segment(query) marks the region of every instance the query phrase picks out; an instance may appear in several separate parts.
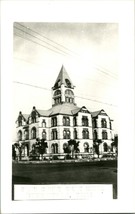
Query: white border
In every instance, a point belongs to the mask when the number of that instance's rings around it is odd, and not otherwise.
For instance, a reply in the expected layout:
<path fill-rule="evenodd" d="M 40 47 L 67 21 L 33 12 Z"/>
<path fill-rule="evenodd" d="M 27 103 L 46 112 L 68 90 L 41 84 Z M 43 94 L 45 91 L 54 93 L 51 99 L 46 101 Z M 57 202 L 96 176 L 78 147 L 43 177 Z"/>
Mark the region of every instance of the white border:
<path fill-rule="evenodd" d="M 1 47 L 2 53 L 1 57 L 2 67 L 1 81 L 2 91 L 2 106 L 1 108 L 2 112 L 1 116 L 2 120 L 1 125 L 1 132 L 2 136 L 1 141 L 1 154 L 2 162 L 1 166 L 2 174 L 1 179 L 2 183 L 1 187 L 2 195 L 2 213 L 27 213 L 31 212 L 36 213 L 79 213 L 90 212 L 134 212 L 135 210 L 134 202 L 135 196 L 135 173 L 134 169 L 135 157 L 134 132 L 134 53 L 134 0 L 103 1 L 98 1 L 1 1 L 1 16 L 2 17 L 1 26 L 2 30 L 1 35 Z M 11 82 L 12 68 L 12 51 L 13 37 L 12 29 L 14 21 L 33 22 L 74 22 L 90 22 L 119 23 L 120 43 L 120 71 L 119 104 L 119 118 L 120 122 L 119 127 L 119 154 L 118 187 L 118 200 L 98 201 L 94 200 L 90 201 L 51 201 L 17 202 L 11 201 L 11 152 L 10 147 L 12 136 L 11 130 L 12 124 L 12 104 Z"/>

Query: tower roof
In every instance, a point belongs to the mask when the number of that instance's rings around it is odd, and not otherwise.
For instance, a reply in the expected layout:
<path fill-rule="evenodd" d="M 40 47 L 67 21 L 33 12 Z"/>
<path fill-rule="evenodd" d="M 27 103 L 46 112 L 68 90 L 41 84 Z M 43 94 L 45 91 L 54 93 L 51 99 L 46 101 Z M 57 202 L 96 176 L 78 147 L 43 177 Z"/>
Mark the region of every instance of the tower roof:
<path fill-rule="evenodd" d="M 62 66 L 57 78 L 53 87 L 53 89 L 59 88 L 63 83 L 64 85 L 65 86 L 69 88 L 74 88 L 74 85 L 73 85 L 71 80 L 64 66 L 62 64 Z"/>

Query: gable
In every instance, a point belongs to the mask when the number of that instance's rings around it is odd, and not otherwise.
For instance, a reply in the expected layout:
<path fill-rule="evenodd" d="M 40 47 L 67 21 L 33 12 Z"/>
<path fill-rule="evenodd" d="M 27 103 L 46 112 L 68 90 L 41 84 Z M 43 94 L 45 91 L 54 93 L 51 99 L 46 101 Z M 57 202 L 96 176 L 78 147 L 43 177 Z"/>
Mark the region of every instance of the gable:
<path fill-rule="evenodd" d="M 92 112 L 91 111 L 92 117 L 96 118 L 94 117 L 98 117 L 98 115 L 108 116 L 104 110 L 103 109 L 98 111 Z"/>
<path fill-rule="evenodd" d="M 100 115 L 108 116 L 104 110 L 102 109 L 99 114 Z"/>
<path fill-rule="evenodd" d="M 89 113 L 90 115 L 90 113 L 86 107 L 84 106 L 78 111 L 84 113 Z"/>

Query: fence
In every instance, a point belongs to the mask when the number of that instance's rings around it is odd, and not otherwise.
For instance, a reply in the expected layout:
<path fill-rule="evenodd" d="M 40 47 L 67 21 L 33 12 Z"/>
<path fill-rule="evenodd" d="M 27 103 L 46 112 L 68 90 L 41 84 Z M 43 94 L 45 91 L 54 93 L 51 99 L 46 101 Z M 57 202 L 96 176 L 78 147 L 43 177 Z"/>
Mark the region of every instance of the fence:
<path fill-rule="evenodd" d="M 39 155 L 35 155 L 25 156 L 24 155 L 18 156 L 17 155 L 16 160 L 44 160 L 48 161 L 53 160 L 69 160 L 73 159 L 77 160 L 76 159 L 80 160 L 83 159 L 81 160 L 87 159 L 91 160 L 98 159 L 116 159 L 117 157 L 116 153 L 111 152 L 107 153 L 108 152 L 104 153 L 103 153 L 98 156 L 93 153 L 73 153 L 67 154 L 69 153 L 62 153 L 52 154 L 54 153 L 40 155 L 39 153 Z"/>

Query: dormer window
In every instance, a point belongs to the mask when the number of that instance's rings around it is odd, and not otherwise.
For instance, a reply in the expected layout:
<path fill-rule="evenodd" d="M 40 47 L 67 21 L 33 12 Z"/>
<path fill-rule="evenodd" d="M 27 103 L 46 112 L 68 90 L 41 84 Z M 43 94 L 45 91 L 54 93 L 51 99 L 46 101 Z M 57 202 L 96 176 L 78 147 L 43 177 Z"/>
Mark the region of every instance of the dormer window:
<path fill-rule="evenodd" d="M 19 127 L 22 126 L 22 120 L 18 120 L 18 125 Z"/>
<path fill-rule="evenodd" d="M 60 87 L 60 80 L 58 80 L 55 85 L 54 87 L 56 88 Z"/>
<path fill-rule="evenodd" d="M 102 119 L 101 122 L 101 127 L 103 128 L 107 128 L 107 124 L 106 119 Z"/>
<path fill-rule="evenodd" d="M 36 123 L 36 116 L 37 114 L 35 106 L 34 106 L 32 111 L 31 114 L 31 123 Z"/>
<path fill-rule="evenodd" d="M 19 112 L 18 121 L 18 126 L 22 126 L 22 121 L 23 117 L 21 112 Z"/>

